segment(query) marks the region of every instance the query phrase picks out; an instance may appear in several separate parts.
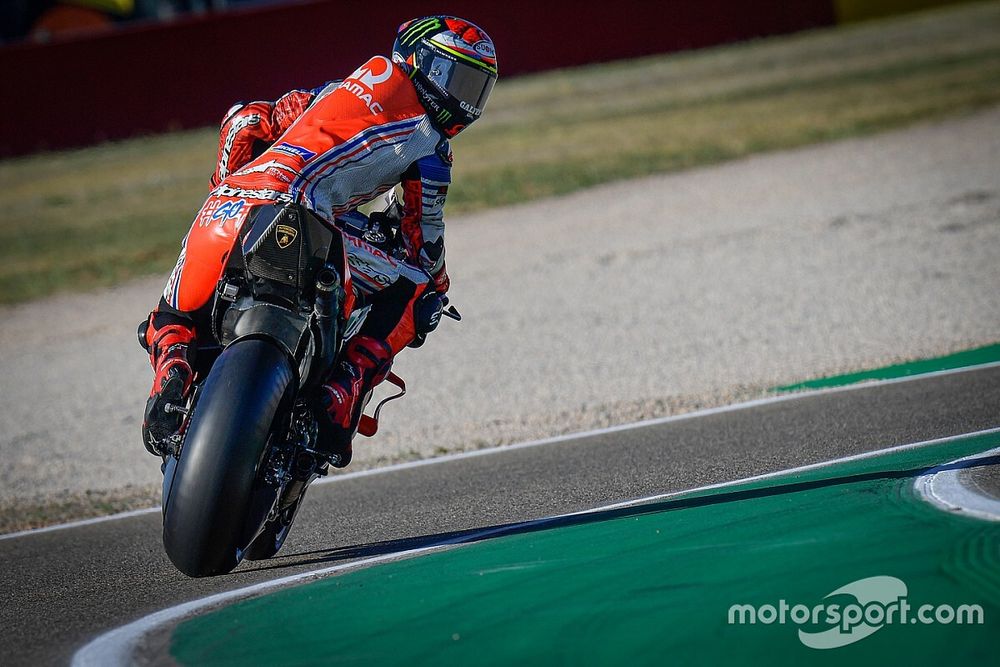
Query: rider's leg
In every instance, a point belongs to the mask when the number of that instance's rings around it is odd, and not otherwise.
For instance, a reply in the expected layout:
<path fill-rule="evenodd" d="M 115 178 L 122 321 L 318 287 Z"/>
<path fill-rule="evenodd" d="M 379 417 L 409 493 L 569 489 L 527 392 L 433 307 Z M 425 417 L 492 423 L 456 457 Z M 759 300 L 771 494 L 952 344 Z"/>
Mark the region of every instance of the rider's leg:
<path fill-rule="evenodd" d="M 352 439 L 358 427 L 366 395 L 386 377 L 390 369 L 393 358 L 417 336 L 414 318 L 414 303 L 429 289 L 426 277 L 396 275 L 394 283 L 384 289 L 366 295 L 366 302 L 371 305 L 371 310 L 360 331 L 346 344 L 339 363 L 333 370 L 320 396 L 326 411 L 320 417 L 320 446 L 336 457 L 335 467 L 347 466 L 352 456 Z M 356 275 L 358 267 L 352 264 L 352 274 Z"/>
<path fill-rule="evenodd" d="M 151 314 L 146 324 L 145 344 L 154 373 L 154 380 L 146 406 L 142 428 L 143 442 L 149 452 L 160 456 L 166 453 L 166 440 L 177 431 L 181 423 L 181 413 L 167 411 L 169 406 L 183 406 L 193 378 L 193 365 L 196 351 L 194 323 L 190 319 L 163 309 L 165 305 L 162 301 L 160 307 Z"/>
<path fill-rule="evenodd" d="M 176 432 L 181 423 L 181 413 L 167 411 L 167 405 L 183 405 L 190 390 L 196 346 L 196 332 L 201 329 L 207 330 L 207 310 L 241 225 L 250 207 L 246 199 L 212 196 L 205 203 L 184 240 L 177 263 L 168 280 L 159 304 L 150 315 L 145 332 L 145 341 L 154 373 L 154 380 L 144 415 L 142 430 L 144 444 L 150 452 L 159 455 L 164 453 L 165 440 Z"/>

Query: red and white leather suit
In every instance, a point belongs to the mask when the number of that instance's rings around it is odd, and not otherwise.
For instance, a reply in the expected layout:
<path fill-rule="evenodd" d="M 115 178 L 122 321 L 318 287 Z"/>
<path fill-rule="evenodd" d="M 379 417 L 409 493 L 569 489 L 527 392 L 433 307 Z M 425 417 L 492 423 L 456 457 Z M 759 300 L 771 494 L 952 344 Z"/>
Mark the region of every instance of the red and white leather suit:
<path fill-rule="evenodd" d="M 408 262 L 399 262 L 356 238 L 347 246 L 355 267 L 378 263 L 379 281 L 367 280 L 362 270 L 354 284 L 374 302 L 383 301 L 360 333 L 388 342 L 393 356 L 415 338 L 412 303 L 428 289 L 446 292 L 450 283 L 445 267 L 442 211 L 450 182 L 451 152 L 447 138 L 434 126 L 418 98 L 405 68 L 385 57 L 376 55 L 345 79 L 313 91 L 294 90 L 274 102 L 256 102 L 231 108 L 222 126 L 217 167 L 211 179 L 213 190 L 194 220 L 147 333 L 147 342 L 153 343 L 159 323 L 174 323 L 179 315 L 197 325 L 210 301 L 240 229 L 252 205 L 298 201 L 330 222 L 401 183 L 404 214 L 401 224 Z"/>

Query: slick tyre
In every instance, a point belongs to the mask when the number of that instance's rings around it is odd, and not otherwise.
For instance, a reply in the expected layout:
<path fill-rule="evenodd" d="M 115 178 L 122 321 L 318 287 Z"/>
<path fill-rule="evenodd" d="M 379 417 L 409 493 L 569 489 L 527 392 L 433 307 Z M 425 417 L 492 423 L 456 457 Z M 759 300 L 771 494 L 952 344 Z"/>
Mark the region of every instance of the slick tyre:
<path fill-rule="evenodd" d="M 163 508 L 163 544 L 168 557 L 181 572 L 193 578 L 227 573 L 237 566 L 266 517 L 267 501 L 262 502 L 259 468 L 268 448 L 269 438 L 276 425 L 280 425 L 290 404 L 296 383 L 293 369 L 287 355 L 271 342 L 259 338 L 235 342 L 221 354 L 204 383 L 188 427 L 180 455 L 172 474 L 165 481 Z"/>

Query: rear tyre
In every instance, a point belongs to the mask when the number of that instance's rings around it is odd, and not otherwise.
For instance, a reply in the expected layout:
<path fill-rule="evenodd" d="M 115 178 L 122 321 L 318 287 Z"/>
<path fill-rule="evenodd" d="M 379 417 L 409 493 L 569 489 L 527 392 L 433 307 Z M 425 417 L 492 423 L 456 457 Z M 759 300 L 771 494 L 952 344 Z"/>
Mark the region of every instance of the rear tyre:
<path fill-rule="evenodd" d="M 269 437 L 276 426 L 282 423 L 296 386 L 294 370 L 286 354 L 271 342 L 257 338 L 235 342 L 219 356 L 203 385 L 186 434 L 180 457 L 171 474 L 165 477 L 163 512 L 163 544 L 168 557 L 181 572 L 193 577 L 225 574 L 238 565 L 269 511 L 274 491 L 258 481 L 258 470 L 268 448 Z"/>

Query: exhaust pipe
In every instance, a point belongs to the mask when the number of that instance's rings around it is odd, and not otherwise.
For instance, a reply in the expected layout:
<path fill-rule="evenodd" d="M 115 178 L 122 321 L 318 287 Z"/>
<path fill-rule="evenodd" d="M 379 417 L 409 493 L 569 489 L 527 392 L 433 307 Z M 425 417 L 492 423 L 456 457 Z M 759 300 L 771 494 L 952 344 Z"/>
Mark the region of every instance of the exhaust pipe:
<path fill-rule="evenodd" d="M 337 329 L 341 286 L 339 274 L 329 266 L 325 266 L 317 273 L 316 294 L 313 310 L 314 327 L 313 331 L 316 341 L 316 348 L 319 363 L 313 365 L 315 372 L 309 384 L 318 384 L 324 375 L 333 365 L 337 352 L 336 342 L 338 335 Z"/>

